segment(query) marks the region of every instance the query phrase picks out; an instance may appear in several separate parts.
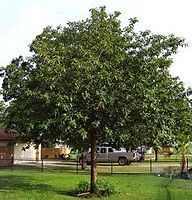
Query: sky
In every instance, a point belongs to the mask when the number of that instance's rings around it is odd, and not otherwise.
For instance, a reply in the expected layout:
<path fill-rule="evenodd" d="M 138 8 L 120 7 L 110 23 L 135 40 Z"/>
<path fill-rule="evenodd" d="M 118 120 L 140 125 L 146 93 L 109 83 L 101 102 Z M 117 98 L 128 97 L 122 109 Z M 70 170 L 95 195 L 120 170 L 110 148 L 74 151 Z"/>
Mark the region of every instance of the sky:
<path fill-rule="evenodd" d="M 170 71 L 173 76 L 178 76 L 184 83 L 186 88 L 192 85 L 192 27 L 191 23 L 192 15 L 192 0 L 0 0 L 0 66 L 6 66 L 14 58 L 18 57 L 19 55 L 28 56 L 29 54 L 29 44 L 34 40 L 36 35 L 40 34 L 45 26 L 51 26 L 55 27 L 59 25 L 65 26 L 68 21 L 76 21 L 85 19 L 90 16 L 89 9 L 92 8 L 97 8 L 101 6 L 106 6 L 108 12 L 112 13 L 120 10 L 121 14 L 120 18 L 123 26 L 128 25 L 128 19 L 134 17 L 138 18 L 139 22 L 136 26 L 137 30 L 150 30 L 154 33 L 168 35 L 173 33 L 177 36 L 184 38 L 188 44 L 187 48 L 179 49 L 178 53 L 174 57 L 174 62 L 171 67 Z"/>

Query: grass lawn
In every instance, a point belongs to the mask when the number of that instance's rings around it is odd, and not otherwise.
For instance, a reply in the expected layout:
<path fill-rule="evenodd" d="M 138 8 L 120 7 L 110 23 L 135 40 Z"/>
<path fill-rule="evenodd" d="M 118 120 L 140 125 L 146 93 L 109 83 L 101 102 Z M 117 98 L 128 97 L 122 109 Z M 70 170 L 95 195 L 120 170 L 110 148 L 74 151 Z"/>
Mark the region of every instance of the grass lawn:
<path fill-rule="evenodd" d="M 78 175 L 74 173 L 46 172 L 34 171 L 26 170 L 16 170 L 12 171 L 6 170 L 0 170 L 0 200 L 62 200 L 74 199 L 78 200 L 82 198 L 71 196 L 71 193 L 76 187 L 81 180 L 89 180 L 89 175 L 84 173 Z M 191 199 L 192 195 L 192 181 L 190 180 L 169 179 L 152 175 L 139 175 L 141 174 L 133 175 L 128 174 L 124 175 L 109 175 L 111 174 L 106 175 L 100 174 L 99 177 L 104 178 L 114 183 L 119 191 L 119 193 L 110 197 L 101 198 L 104 200 L 106 199 L 115 200 L 187 200 Z M 94 199 L 100 199 L 98 198 L 91 198 Z"/>

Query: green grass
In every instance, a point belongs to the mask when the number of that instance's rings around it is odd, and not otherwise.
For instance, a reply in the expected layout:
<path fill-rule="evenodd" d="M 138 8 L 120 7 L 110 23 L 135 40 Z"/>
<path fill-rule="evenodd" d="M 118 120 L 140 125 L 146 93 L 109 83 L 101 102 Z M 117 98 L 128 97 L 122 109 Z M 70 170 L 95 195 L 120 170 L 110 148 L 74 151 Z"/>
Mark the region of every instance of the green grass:
<path fill-rule="evenodd" d="M 82 180 L 89 180 L 89 175 L 85 173 L 78 175 L 74 173 L 45 172 L 25 170 L 17 170 L 13 171 L 5 170 L 0 170 L 0 200 L 50 200 L 63 200 L 74 199 L 78 200 L 82 198 L 71 196 L 72 193 L 78 184 Z M 109 181 L 114 183 L 119 192 L 119 193 L 110 197 L 101 198 L 104 200 L 108 199 L 113 200 L 179 200 L 187 200 L 191 199 L 192 193 L 192 181 L 188 180 L 170 179 L 156 176 L 152 175 L 132 175 L 128 174 L 124 175 L 107 175 L 100 174 L 99 177 L 107 179 Z M 95 200 L 100 198 L 91 198 Z"/>
<path fill-rule="evenodd" d="M 181 161 L 182 155 L 178 154 L 173 154 L 169 156 L 165 154 L 158 154 L 158 160 L 161 161 Z M 146 155 L 145 156 L 145 160 L 149 160 L 150 159 L 154 160 L 154 154 L 148 154 Z M 192 155 L 190 154 L 186 155 L 186 156 L 191 162 L 192 158 Z"/>

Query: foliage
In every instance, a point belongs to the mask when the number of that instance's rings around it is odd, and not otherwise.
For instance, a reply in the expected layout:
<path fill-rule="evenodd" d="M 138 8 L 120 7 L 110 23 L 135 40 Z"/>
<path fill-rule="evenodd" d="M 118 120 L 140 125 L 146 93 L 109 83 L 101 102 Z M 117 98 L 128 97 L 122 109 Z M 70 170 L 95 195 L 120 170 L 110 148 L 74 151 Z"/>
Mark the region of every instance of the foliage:
<path fill-rule="evenodd" d="M 181 155 L 182 156 L 181 161 L 181 174 L 185 173 L 184 172 L 185 167 L 186 163 L 186 154 L 189 153 L 190 153 L 191 144 L 192 136 L 192 117 L 191 98 L 191 90 L 189 87 L 185 93 L 186 96 L 188 101 L 188 107 L 187 105 L 183 105 L 182 107 L 183 111 L 179 113 L 178 114 L 177 130 L 179 134 L 176 135 L 173 139 L 178 145 L 178 151 Z"/>
<path fill-rule="evenodd" d="M 97 193 L 98 195 L 103 196 L 109 196 L 116 193 L 116 190 L 114 184 L 113 184 L 105 179 L 98 179 L 96 183 Z M 82 181 L 78 184 L 77 191 L 79 193 L 85 193 L 90 191 L 90 183 L 87 181 Z"/>
<path fill-rule="evenodd" d="M 82 181 L 80 182 L 79 183 L 77 188 L 77 192 L 80 193 L 89 192 L 90 190 L 90 183 L 87 181 Z"/>
<path fill-rule="evenodd" d="M 167 177 L 173 179 L 171 178 L 182 179 L 187 179 L 192 180 L 192 173 L 190 171 L 186 171 L 181 173 L 181 172 L 177 170 L 179 169 L 171 166 L 167 166 L 169 167 L 166 167 L 162 173 L 158 174 L 158 176 L 162 176 Z"/>
<path fill-rule="evenodd" d="M 178 173 L 178 168 L 171 166 L 167 166 L 169 167 L 164 168 L 164 170 L 161 174 L 162 177 L 162 175 L 170 178 L 176 178 L 176 177 Z"/>
<path fill-rule="evenodd" d="M 7 120 L 8 127 L 18 130 L 26 140 L 47 141 L 55 142 L 56 139 L 62 139 L 70 144 L 80 148 L 84 145 L 88 145 L 91 132 L 96 134 L 98 143 L 111 140 L 130 141 L 135 145 L 141 143 L 151 143 L 159 137 L 167 140 L 176 126 L 177 115 L 185 103 L 182 94 L 184 89 L 180 81 L 171 77 L 169 73 L 169 68 L 172 61 L 171 55 L 177 52 L 177 47 L 185 45 L 183 40 L 173 35 L 166 36 L 153 34 L 149 31 L 135 32 L 134 27 L 137 19 L 130 19 L 128 27 L 122 28 L 118 18 L 121 13 L 107 14 L 104 7 L 97 9 L 91 9 L 91 18 L 84 21 L 69 22 L 68 26 L 55 28 L 49 27 L 45 28 L 41 34 L 37 36 L 30 46 L 33 56 L 26 60 L 21 57 L 15 59 L 7 66 L 2 69 L 4 79 L 3 84 L 3 98 L 11 103 L 7 111 L 8 115 Z"/>
<path fill-rule="evenodd" d="M 107 196 L 117 193 L 116 188 L 115 190 L 115 186 L 114 184 L 110 182 L 105 179 L 98 179 L 96 183 L 97 184 L 98 194 L 102 196 Z"/>
<path fill-rule="evenodd" d="M 188 87 L 186 93 L 186 94 L 188 97 L 191 108 L 192 106 L 192 88 L 190 87 Z"/>
<path fill-rule="evenodd" d="M 0 127 L 4 127 L 5 118 L 6 118 L 5 114 L 6 106 L 4 102 L 5 101 L 0 101 Z"/>
<path fill-rule="evenodd" d="M 184 40 L 173 35 L 166 36 L 154 34 L 150 31 L 135 31 L 136 18 L 130 19 L 127 27 L 122 27 L 119 17 L 119 12 L 108 14 L 105 7 L 90 10 L 91 17 L 82 21 L 70 22 L 64 27 L 60 26 L 56 28 L 46 27 L 41 34 L 36 37 L 30 46 L 32 57 L 25 59 L 21 57 L 13 60 L 9 65 L 1 69 L 3 78 L 3 93 L 5 101 L 11 102 L 7 112 L 6 123 L 8 129 L 14 129 L 18 131 L 23 139 L 37 143 L 47 143 L 62 140 L 76 148 L 88 147 L 91 143 L 92 153 L 92 169 L 96 167 L 96 145 L 103 142 L 120 141 L 129 145 L 152 144 L 158 141 L 163 142 L 171 140 L 172 136 L 182 132 L 191 121 L 188 110 L 188 101 L 183 93 L 184 89 L 183 84 L 176 78 L 171 77 L 169 70 L 172 60 L 171 56 L 177 52 L 178 47 L 185 46 Z M 176 129 L 184 122 L 179 131 Z M 96 182 L 96 174 L 92 177 Z M 96 173 L 96 169 L 90 172 Z"/>

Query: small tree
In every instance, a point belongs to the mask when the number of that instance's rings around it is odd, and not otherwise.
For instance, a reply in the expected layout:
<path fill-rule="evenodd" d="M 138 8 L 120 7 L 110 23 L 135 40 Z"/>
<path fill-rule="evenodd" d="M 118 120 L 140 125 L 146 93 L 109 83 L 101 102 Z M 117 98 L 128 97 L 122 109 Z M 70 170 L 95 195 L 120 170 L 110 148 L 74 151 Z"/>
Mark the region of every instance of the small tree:
<path fill-rule="evenodd" d="M 123 28 L 118 18 L 121 13 L 107 14 L 104 6 L 98 9 L 90 9 L 91 17 L 83 21 L 69 22 L 68 26 L 55 28 L 49 27 L 45 28 L 41 34 L 37 36 L 30 46 L 33 56 L 25 60 L 21 57 L 13 60 L 11 64 L 2 69 L 4 77 L 3 86 L 3 93 L 5 101 L 10 101 L 10 105 L 7 110 L 7 127 L 16 129 L 27 141 L 33 140 L 37 143 L 48 140 L 52 142 L 61 139 L 76 147 L 91 147 L 91 193 L 96 192 L 97 167 L 96 162 L 96 146 L 101 143 L 115 140 L 123 142 L 130 141 L 135 145 L 144 143 L 150 144 L 159 136 L 166 137 L 171 133 L 176 122 L 174 117 L 177 105 L 178 92 L 183 90 L 177 79 L 173 79 L 169 73 L 169 68 L 172 62 L 171 55 L 176 53 L 178 47 L 184 45 L 184 40 L 172 35 L 166 36 L 153 34 L 149 31 L 135 32 L 134 27 L 137 19 L 130 19 L 128 27 Z"/>
<path fill-rule="evenodd" d="M 178 122 L 180 134 L 176 137 L 176 141 L 178 142 L 178 150 L 181 154 L 181 173 L 182 175 L 184 171 L 186 166 L 186 154 L 189 153 L 191 145 L 192 135 L 192 118 L 191 99 L 192 91 L 189 87 L 185 93 L 185 96 L 186 94 L 188 100 L 188 104 L 182 107 L 183 108 L 183 112 L 181 112 L 177 115 L 180 115 L 179 120 L 180 118 L 179 124 Z M 189 105 L 191 106 L 188 106 Z"/>
<path fill-rule="evenodd" d="M 184 171 L 186 166 L 186 154 L 187 154 L 189 150 L 190 142 L 189 137 L 185 136 L 187 135 L 182 135 L 181 137 L 180 135 L 179 142 L 179 151 L 181 154 L 181 167 L 180 171 L 182 175 Z"/>
<path fill-rule="evenodd" d="M 181 154 L 181 167 L 180 171 L 182 175 L 184 171 L 186 166 L 186 154 L 190 152 L 191 143 L 192 135 L 192 119 L 191 100 L 190 96 L 191 94 L 191 90 L 190 88 L 188 89 L 182 93 L 180 93 L 179 97 L 180 97 L 177 102 L 177 107 L 178 109 L 176 113 L 175 120 L 176 122 L 175 127 L 173 133 L 166 142 L 168 145 L 176 148 L 177 152 Z"/>

